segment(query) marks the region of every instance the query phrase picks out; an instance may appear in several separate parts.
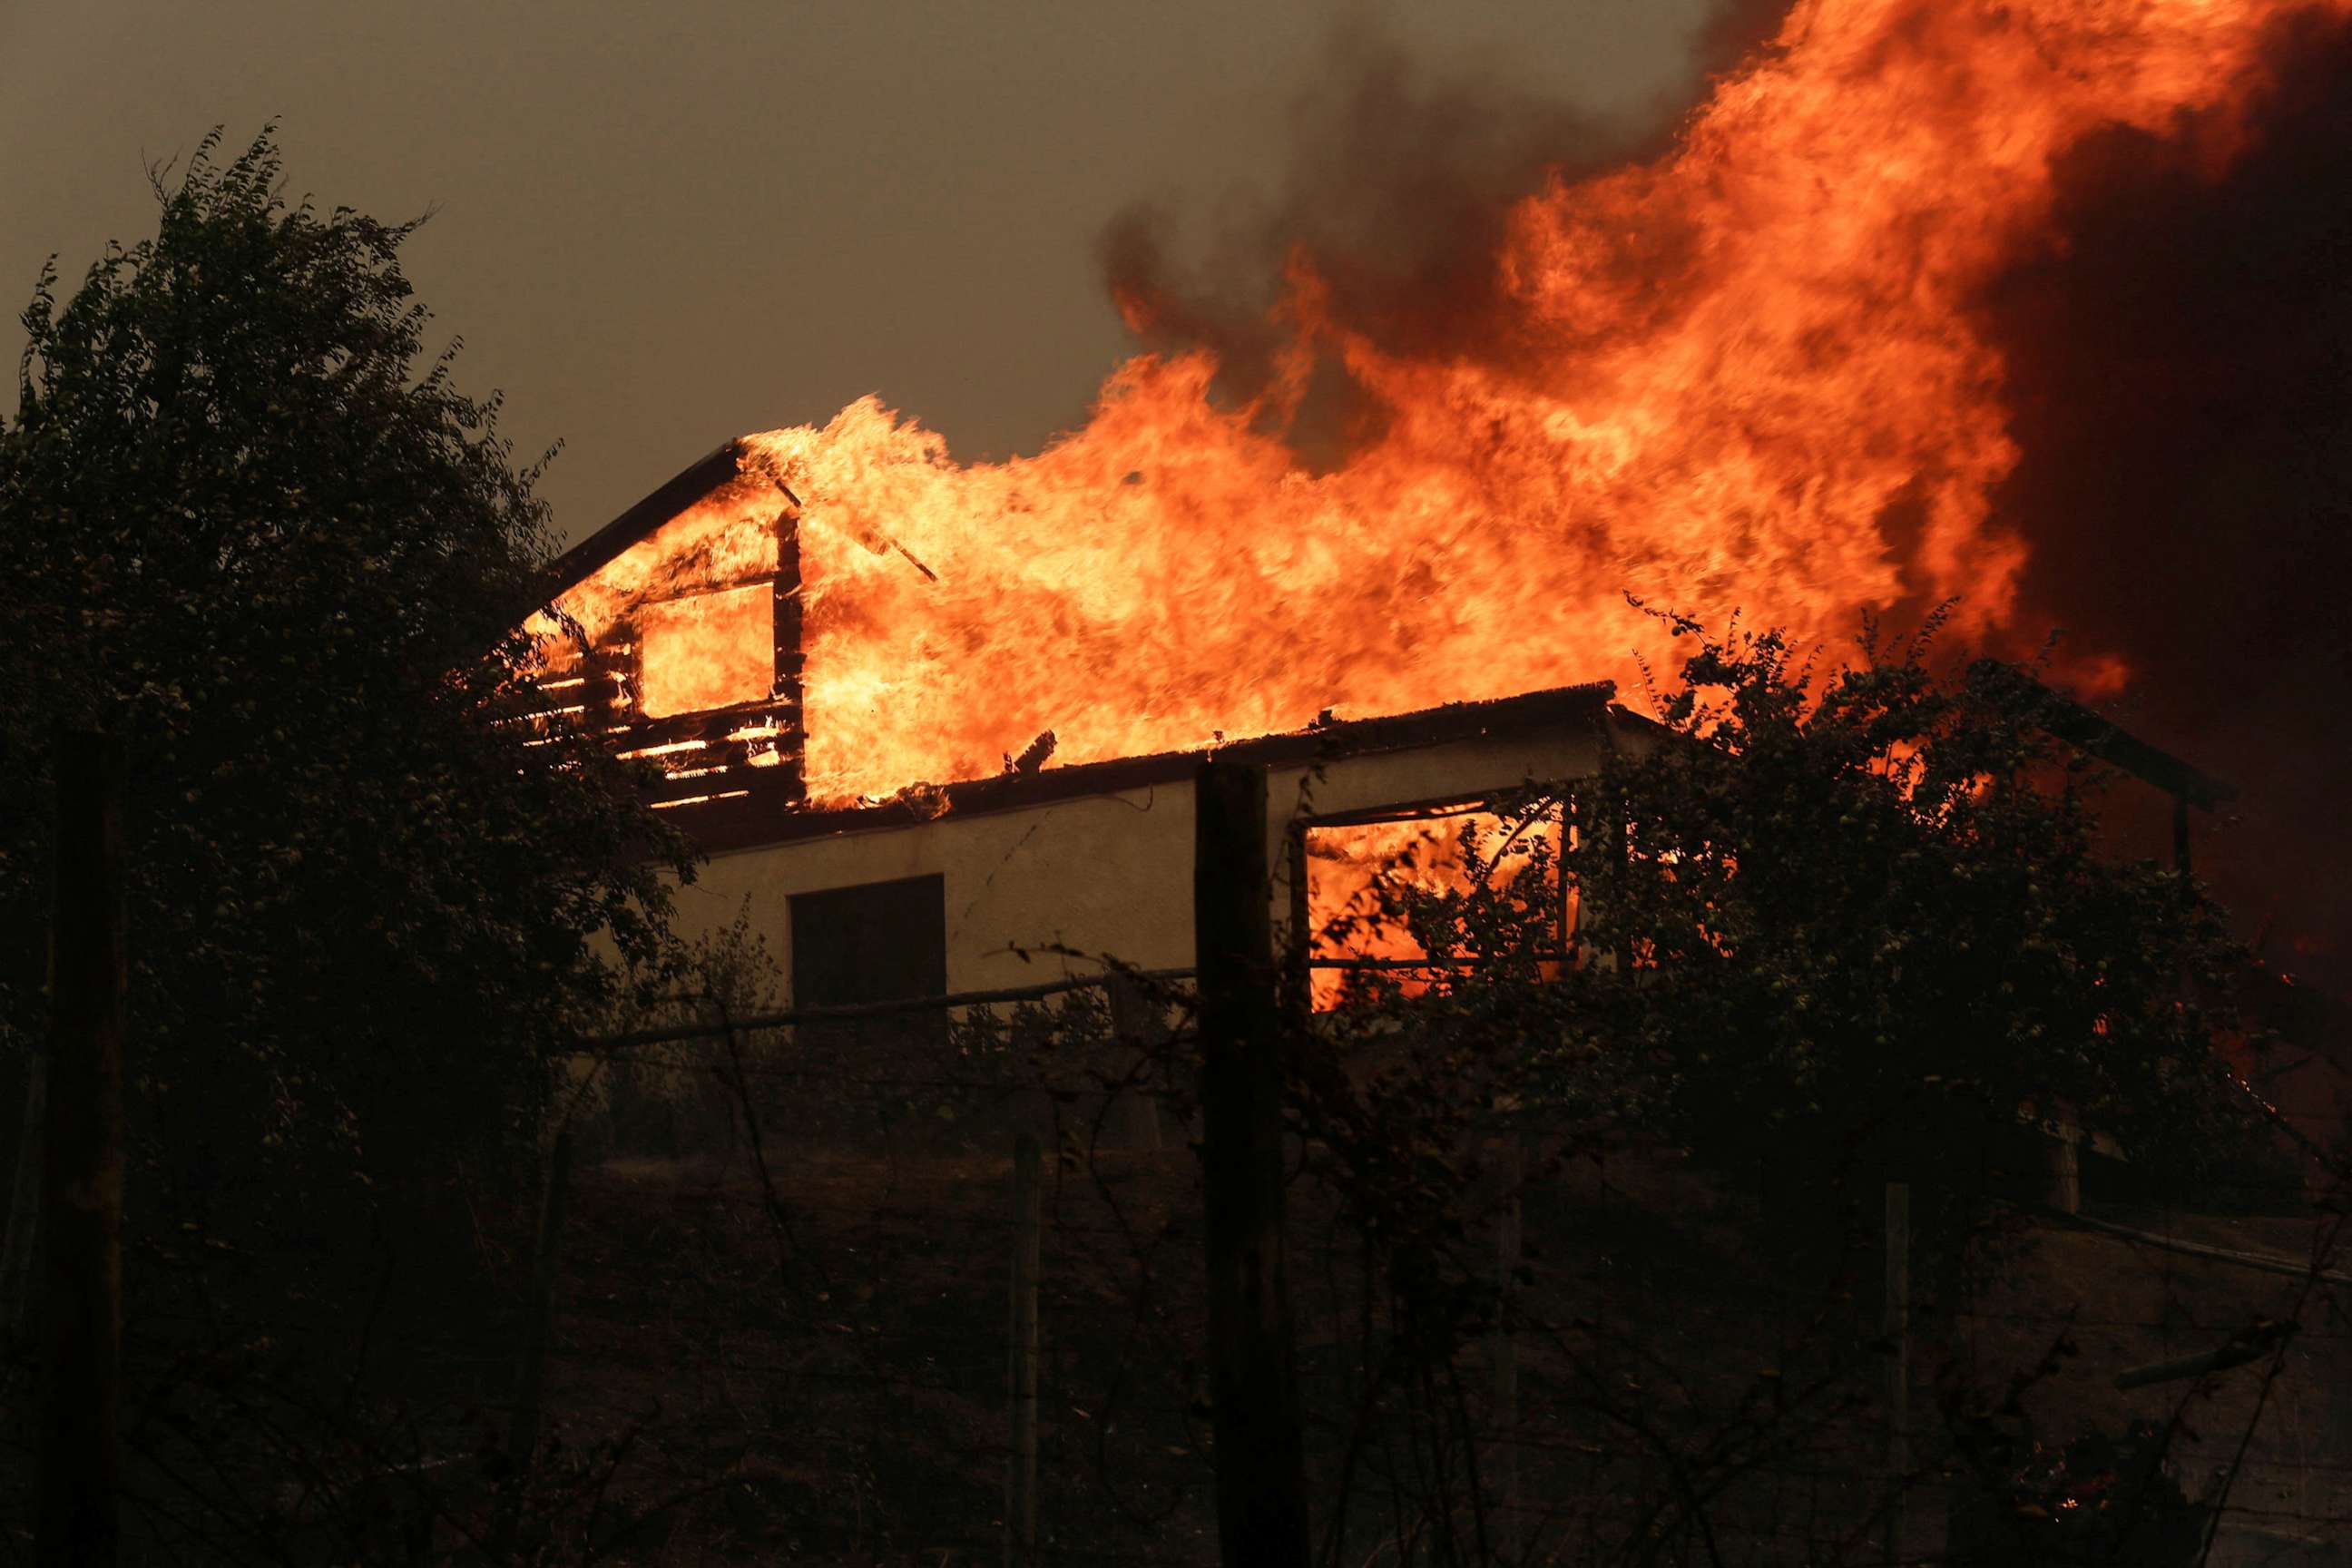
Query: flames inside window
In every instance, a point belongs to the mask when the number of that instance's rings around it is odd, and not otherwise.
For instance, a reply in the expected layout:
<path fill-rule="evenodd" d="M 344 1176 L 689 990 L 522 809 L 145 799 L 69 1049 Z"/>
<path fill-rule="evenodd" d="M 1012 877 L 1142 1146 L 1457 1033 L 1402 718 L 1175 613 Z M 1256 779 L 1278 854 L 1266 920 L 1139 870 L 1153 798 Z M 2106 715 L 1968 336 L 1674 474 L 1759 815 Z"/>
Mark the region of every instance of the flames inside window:
<path fill-rule="evenodd" d="M 774 678 L 772 588 L 765 583 L 754 586 L 661 602 L 644 606 L 636 614 L 641 668 L 639 710 L 647 718 L 709 710 L 761 700 L 769 695 Z"/>
<path fill-rule="evenodd" d="M 1457 920 L 1467 900 L 1490 906 L 1489 939 L 1517 926 L 1517 947 L 1557 960 L 1574 923 L 1574 892 L 1561 893 L 1558 860 L 1560 829 L 1558 808 L 1491 810 L 1469 804 L 1449 811 L 1307 824 L 1302 842 L 1315 1006 L 1327 1009 L 1343 1000 L 1350 974 L 1391 969 L 1402 994 L 1418 994 L 1465 956 L 1494 957 Z M 1444 952 L 1433 953 L 1425 938 L 1437 935 Z"/>

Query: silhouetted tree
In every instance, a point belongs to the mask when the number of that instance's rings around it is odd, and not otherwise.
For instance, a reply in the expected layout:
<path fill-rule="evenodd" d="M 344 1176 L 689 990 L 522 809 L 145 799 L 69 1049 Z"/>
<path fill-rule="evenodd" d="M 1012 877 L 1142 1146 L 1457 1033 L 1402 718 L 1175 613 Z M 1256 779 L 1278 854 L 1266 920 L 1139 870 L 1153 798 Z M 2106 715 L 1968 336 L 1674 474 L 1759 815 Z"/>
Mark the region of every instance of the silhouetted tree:
<path fill-rule="evenodd" d="M 1690 652 L 1654 699 L 1656 727 L 1631 726 L 1591 776 L 1503 803 L 1457 829 L 1457 849 L 1390 868 L 1323 942 L 1346 948 L 1370 926 L 1433 967 L 1362 970 L 1294 1052 L 1290 1107 L 1310 1172 L 1328 1183 L 1379 1264 L 1395 1337 L 1381 1375 L 1405 1399 L 1416 1379 L 1443 1380 L 1498 1308 L 1488 1226 L 1510 1188 L 1491 1141 L 1532 1131 L 1563 1163 L 1612 1148 L 1689 1151 L 1724 1190 L 1750 1194 L 1764 1174 L 1776 1220 L 1757 1255 L 1805 1267 L 1790 1283 L 1799 1324 L 1828 1300 L 1814 1266 L 1846 1267 L 1851 1286 L 1877 1260 L 1882 1180 L 1913 1183 L 1914 1256 L 1927 1282 L 1961 1256 L 2000 1164 L 2032 1184 L 2031 1120 L 2064 1117 L 2113 1136 L 2141 1169 L 2184 1180 L 2248 1149 L 2263 1122 L 2217 1048 L 2240 956 L 2200 886 L 2171 868 L 2103 854 L 2097 829 L 2102 770 L 2051 736 L 2030 688 L 1993 667 L 1930 668 L 1931 633 L 1893 647 L 1869 637 L 1851 663 L 1816 665 L 1774 632 L 1717 633 L 1670 616 Z M 1768 1401 L 1734 1368 L 1668 1364 L 1640 1326 L 1621 1344 L 1579 1319 L 1549 1326 L 1579 1407 L 1626 1425 L 1643 1418 L 1612 1391 L 1670 1376 L 1690 1401 L 1673 1428 L 1642 1429 L 1694 1482 L 1665 1500 L 1629 1560 L 1684 1540 L 1743 1465 L 1767 1450 L 1864 1453 L 1834 1422 L 1876 1366 L 1848 1323 L 1824 1319 L 1781 1350 Z M 1432 1472 L 1475 1451 L 1475 1419 L 1410 1423 Z M 1562 871 L 1578 894 L 1571 958 L 1559 964 Z"/>
<path fill-rule="evenodd" d="M 455 343 L 435 358 L 398 254 L 416 227 L 285 199 L 272 132 L 228 162 L 207 136 L 177 179 L 153 174 L 161 220 L 153 238 L 108 250 L 62 303 L 49 267 L 26 310 L 16 417 L 0 431 L 0 904 L 15 931 L 0 986 L 0 1038 L 20 1047 L 38 1037 L 50 726 L 62 718 L 95 719 L 130 737 L 134 1121 L 153 1183 L 191 1222 L 218 1222 L 218 1195 L 272 1196 L 297 1227 L 328 1193 L 438 1168 L 530 1125 L 567 1029 L 663 949 L 667 897 L 657 867 L 688 870 L 680 842 L 641 807 L 630 776 L 587 737 L 545 722 L 526 679 L 532 648 L 517 626 L 542 601 L 548 510 L 498 426 L 499 398 L 469 399 L 451 384 Z"/>
<path fill-rule="evenodd" d="M 1730 1166 L 1802 1171 L 1857 1161 L 1873 1173 L 1978 1190 L 1989 1135 L 2031 1112 L 2110 1133 L 2142 1164 L 2183 1178 L 2242 1147 L 2256 1108 L 2226 1074 L 2214 1045 L 2241 959 L 2218 910 L 2191 878 L 2166 865 L 2116 858 L 2099 842 L 2099 799 L 2112 774 L 2053 737 L 2034 689 L 1989 663 L 1939 675 L 1927 662 L 1936 626 L 1895 647 L 1869 634 L 1853 662 L 1821 669 L 1772 632 L 1710 636 L 1690 620 L 1667 617 L 1695 648 L 1661 705 L 1665 743 L 1610 757 L 1580 802 L 1580 838 L 1568 861 L 1588 900 L 1587 942 L 1626 962 L 1588 966 L 1574 991 L 1592 1045 L 1653 1064 L 1659 1110 L 1681 1138 Z"/>

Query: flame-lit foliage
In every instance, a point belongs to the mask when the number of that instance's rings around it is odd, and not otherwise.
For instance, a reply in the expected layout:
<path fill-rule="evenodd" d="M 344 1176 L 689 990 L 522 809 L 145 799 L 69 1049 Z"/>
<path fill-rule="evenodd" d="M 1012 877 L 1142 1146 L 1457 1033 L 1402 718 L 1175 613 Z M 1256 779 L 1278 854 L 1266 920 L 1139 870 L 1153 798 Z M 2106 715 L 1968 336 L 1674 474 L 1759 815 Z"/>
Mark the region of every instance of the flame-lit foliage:
<path fill-rule="evenodd" d="M 2074 1114 L 2160 1179 L 2229 1156 L 2260 1124 L 2213 1048 L 2235 953 L 2200 888 L 2173 869 L 2102 858 L 2095 831 L 2102 775 L 2049 739 L 2010 679 L 1930 668 L 1931 632 L 1892 647 L 1869 635 L 1851 665 L 1821 668 L 1778 632 L 1717 635 L 1670 615 L 1656 619 L 1668 644 L 1690 649 L 1656 700 L 1665 726 L 1649 745 L 1606 753 L 1596 776 L 1490 805 L 1365 887 L 1318 938 L 1322 951 L 1407 950 L 1437 961 L 1424 970 L 1359 970 L 1292 1051 L 1288 1104 L 1310 1178 L 1328 1184 L 1377 1257 L 1397 1346 L 1377 1377 L 1402 1397 L 1421 1378 L 1442 1383 L 1457 1352 L 1511 1309 L 1495 1283 L 1486 1227 L 1518 1180 L 1496 1148 L 1538 1128 L 1551 1162 L 1607 1161 L 1617 1149 L 1688 1150 L 1730 1191 L 1779 1190 L 1771 1257 L 1848 1268 L 1858 1254 L 1811 1247 L 1837 1243 L 1843 1184 L 1913 1183 L 1916 1265 L 1926 1279 L 1948 1278 L 1987 1191 L 1987 1163 L 2032 1115 Z M 1841 1421 L 1836 1331 L 1822 1321 L 1812 1342 L 1757 1378 L 1681 1385 L 1680 1437 L 1645 1429 L 1622 1387 L 1673 1373 L 1638 1352 L 1639 1372 L 1577 1385 L 1629 1434 L 1698 1476 L 1738 1468 L 1738 1432 L 1811 1443 Z M 1704 1531 L 1705 1487 L 1659 1503 L 1648 1541 Z M 1437 1455 L 1448 1440 L 1447 1401 L 1431 1397 L 1409 1440 Z M 1581 1321 L 1560 1342 L 1578 1356 L 1611 1342 Z M 1576 937 L 1568 963 L 1554 963 L 1566 911 Z M 1539 832 L 1567 809 L 1570 833 Z M 1466 1416 L 1450 1440 L 1475 1446 Z"/>
<path fill-rule="evenodd" d="M 1475 963 L 1486 972 L 1526 979 L 1554 974 L 1574 915 L 1559 882 L 1559 800 L 1538 793 L 1527 799 L 1488 800 L 1479 808 L 1428 818 L 1307 830 L 1307 846 L 1313 1001 L 1316 1005 L 1381 1004 L 1421 993 L 1431 971 L 1413 966 L 1420 961 Z"/>
<path fill-rule="evenodd" d="M 1726 1151 L 1827 1138 L 1837 1154 L 1916 1160 L 1927 1177 L 1939 1153 L 1919 1135 L 1952 1102 L 1974 1102 L 1991 1117 L 2069 1110 L 2153 1166 L 2210 1160 L 2245 1107 L 2232 1105 L 2213 1052 L 2213 1007 L 2225 1005 L 2235 958 L 2218 910 L 2177 869 L 2105 857 L 2096 832 L 2099 795 L 2113 780 L 2051 739 L 2028 701 L 1985 667 L 1938 679 L 1927 666 L 1933 629 L 1893 648 L 1869 635 L 1855 663 L 1820 672 L 1773 632 L 1712 637 L 1686 620 L 1665 617 L 1675 635 L 1697 640 L 1663 713 L 1679 742 L 1608 761 L 1580 811 L 1592 829 L 1571 865 L 1592 909 L 1586 940 L 1633 963 L 1592 976 L 1619 1048 L 1654 1052 L 1673 1068 L 1673 1100 L 1692 1133 Z"/>
<path fill-rule="evenodd" d="M 0 437 L 0 679 L 5 679 L 0 892 L 11 923 L 0 1035 L 19 1047 L 38 1037 L 50 725 L 67 720 L 110 725 L 130 738 L 130 931 L 139 1131 L 159 1136 L 166 1189 L 194 1194 L 259 1158 L 284 1167 L 248 1192 L 286 1192 L 512 1130 L 572 1013 L 615 984 L 598 931 L 633 959 L 655 952 L 666 899 L 655 867 L 680 851 L 638 806 L 631 778 L 589 739 L 537 724 L 517 624 L 549 556 L 545 510 L 496 426 L 497 406 L 455 391 L 448 353 L 433 360 L 397 255 L 414 227 L 281 201 L 278 152 L 268 132 L 230 161 L 207 138 L 176 182 L 157 177 L 157 236 L 103 256 L 65 302 L 45 276 L 27 311 L 17 416 Z"/>
<path fill-rule="evenodd" d="M 1671 689 L 1657 694 L 1668 733 L 1654 748 L 1609 753 L 1596 776 L 1573 786 L 1571 842 L 1559 858 L 1577 890 L 1577 963 L 1546 978 L 1558 914 L 1547 839 L 1528 838 L 1515 861 L 1480 850 L 1504 835 L 1468 829 L 1462 861 L 1498 870 L 1434 889 L 1414 869 L 1379 886 L 1379 912 L 1433 956 L 1480 955 L 1478 967 L 1358 975 L 1330 1026 L 1373 1043 L 1410 1019 L 1415 1048 L 1390 1060 L 1391 1098 L 1435 1101 L 1465 1091 L 1591 1112 L 1630 1113 L 1734 1171 L 1880 1169 L 1976 1191 L 1987 1136 L 2030 1110 L 2108 1133 L 2150 1171 L 2192 1169 L 2239 1150 L 2253 1108 L 2232 1087 L 2215 1051 L 2237 957 L 2218 911 L 2186 874 L 2102 856 L 2095 829 L 2104 774 L 2047 737 L 2010 684 L 1979 668 L 1941 678 L 1927 667 L 1930 633 L 1892 648 L 1870 636 L 1852 665 L 1819 669 L 1776 631 L 1712 636 L 1686 618 L 1660 616 L 1668 635 L 1695 644 Z M 1517 810 L 1535 821 L 1559 808 L 1539 800 Z"/>

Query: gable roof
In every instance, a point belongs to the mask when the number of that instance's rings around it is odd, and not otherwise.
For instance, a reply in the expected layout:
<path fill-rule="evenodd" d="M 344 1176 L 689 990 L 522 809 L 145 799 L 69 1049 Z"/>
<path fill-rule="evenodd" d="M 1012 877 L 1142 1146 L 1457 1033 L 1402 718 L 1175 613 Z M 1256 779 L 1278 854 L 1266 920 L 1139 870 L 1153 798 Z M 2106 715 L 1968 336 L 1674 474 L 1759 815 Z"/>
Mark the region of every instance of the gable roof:
<path fill-rule="evenodd" d="M 552 599 L 621 555 L 674 517 L 740 478 L 744 447 L 740 439 L 731 439 L 692 463 L 551 563 L 543 578 L 543 597 Z"/>
<path fill-rule="evenodd" d="M 1994 688 L 2010 697 L 2051 735 L 2176 797 L 2210 812 L 2237 796 L 2236 786 L 2206 773 L 2186 761 L 2122 729 L 2108 718 L 2054 689 L 2017 666 L 1985 658 L 1976 668 Z"/>

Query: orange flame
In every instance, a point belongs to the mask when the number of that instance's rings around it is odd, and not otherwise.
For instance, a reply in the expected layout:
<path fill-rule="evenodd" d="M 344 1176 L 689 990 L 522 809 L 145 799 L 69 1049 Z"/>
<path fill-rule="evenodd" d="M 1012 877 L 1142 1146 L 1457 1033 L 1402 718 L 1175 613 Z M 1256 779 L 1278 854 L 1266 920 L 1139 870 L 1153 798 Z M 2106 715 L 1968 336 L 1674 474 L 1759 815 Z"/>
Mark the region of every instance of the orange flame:
<path fill-rule="evenodd" d="M 1556 819 L 1486 810 L 1468 810 L 1433 818 L 1309 827 L 1305 841 L 1308 956 L 1318 961 L 1413 963 L 1431 957 L 1401 918 L 1405 902 L 1417 895 L 1458 896 L 1478 887 L 1509 889 L 1529 871 L 1538 847 L 1549 871 L 1542 888 L 1515 889 L 1531 901 L 1552 904 L 1557 911 L 1549 952 L 1562 955 L 1570 943 L 1574 920 L 1572 900 L 1562 902 L 1558 878 L 1559 826 Z M 1332 1007 L 1348 992 L 1348 970 L 1319 963 L 1312 974 L 1311 994 L 1318 1008 Z M 1408 968 L 1391 977 L 1404 994 L 1417 994 L 1444 972 L 1442 964 L 1423 972 Z M 1465 857 L 1465 829 L 1470 833 L 1469 857 Z"/>
<path fill-rule="evenodd" d="M 1516 205 L 1496 267 L 1515 314 L 1507 354 L 1466 343 L 1454 357 L 1396 352 L 1338 314 L 1309 261 L 1294 261 L 1278 314 L 1289 345 L 1273 388 L 1242 407 L 1219 402 L 1207 353 L 1136 356 L 1110 376 L 1087 423 L 1031 458 L 960 466 L 939 437 L 867 397 L 826 424 L 751 437 L 748 462 L 799 496 L 808 787 L 814 799 L 849 799 L 985 773 L 1048 728 L 1066 764 L 1297 727 L 1320 710 L 1383 712 L 1616 675 L 1667 651 L 1663 631 L 1625 605 L 1627 592 L 1713 617 L 1738 607 L 1808 638 L 1843 637 L 1859 608 L 1959 598 L 1962 626 L 1990 636 L 2007 627 L 2024 545 L 1991 517 L 1990 494 L 2015 462 L 2000 359 L 1971 318 L 1971 299 L 2047 223 L 2053 156 L 2091 130 L 2118 122 L 2157 132 L 2185 113 L 2227 120 L 2252 85 L 2263 29 L 2288 0 L 1806 0 L 1759 61 L 1718 82 L 1665 156 L 1580 182 L 1559 179 Z M 603 572 L 583 600 L 665 578 L 687 557 L 701 591 L 775 565 L 758 510 L 733 497 L 683 518 Z M 1388 416 L 1379 431 L 1330 472 L 1305 472 L 1281 437 L 1318 358 L 1334 358 Z"/>
<path fill-rule="evenodd" d="M 638 612 L 645 651 L 642 662 L 640 709 L 648 717 L 708 710 L 766 698 L 773 682 L 772 595 L 765 584 L 657 602 Z"/>

